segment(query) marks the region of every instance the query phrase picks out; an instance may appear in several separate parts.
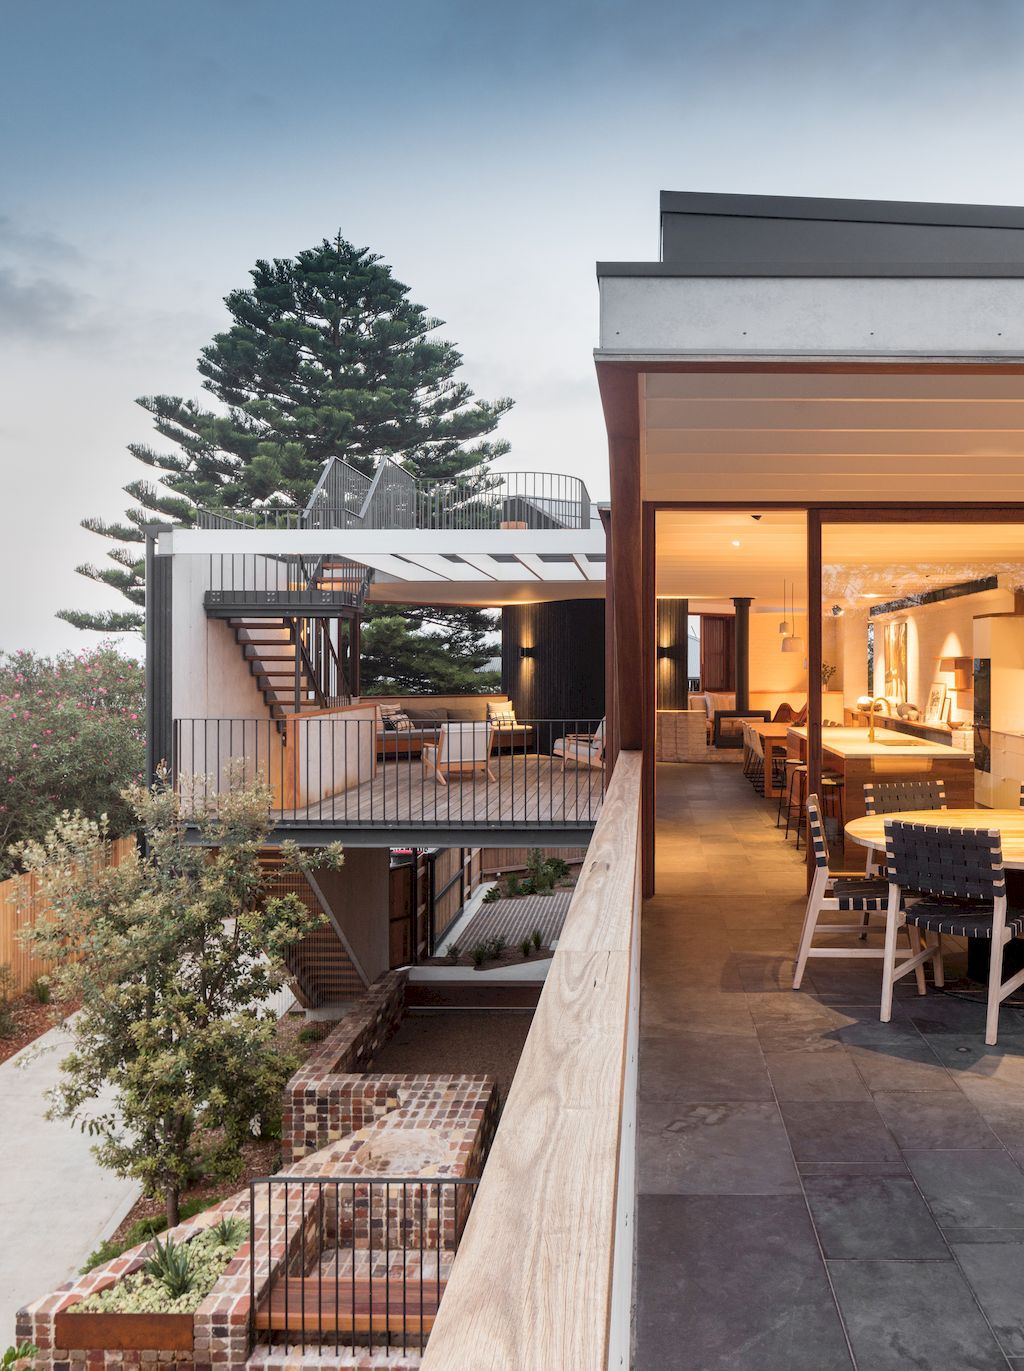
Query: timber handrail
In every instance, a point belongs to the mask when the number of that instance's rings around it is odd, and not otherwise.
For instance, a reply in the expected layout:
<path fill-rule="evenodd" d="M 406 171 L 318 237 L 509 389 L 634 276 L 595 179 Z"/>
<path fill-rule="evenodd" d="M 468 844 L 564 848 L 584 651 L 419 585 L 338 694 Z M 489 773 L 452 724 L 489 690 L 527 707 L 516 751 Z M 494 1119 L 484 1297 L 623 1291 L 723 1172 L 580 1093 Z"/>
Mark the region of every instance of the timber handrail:
<path fill-rule="evenodd" d="M 640 754 L 620 752 L 597 824 L 427 1348 L 421 1371 L 555 1371 L 600 1371 L 626 1364 L 634 1189 L 632 1154 L 635 1143 L 635 1031 L 639 905 Z"/>

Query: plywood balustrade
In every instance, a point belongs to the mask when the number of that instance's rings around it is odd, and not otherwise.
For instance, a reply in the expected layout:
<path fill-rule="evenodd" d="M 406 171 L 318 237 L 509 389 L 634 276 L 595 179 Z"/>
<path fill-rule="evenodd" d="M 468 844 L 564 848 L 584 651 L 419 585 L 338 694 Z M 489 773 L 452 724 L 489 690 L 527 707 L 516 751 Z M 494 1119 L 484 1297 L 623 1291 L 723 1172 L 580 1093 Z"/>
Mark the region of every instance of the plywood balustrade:
<path fill-rule="evenodd" d="M 18 935 L 20 930 L 50 917 L 51 911 L 41 892 L 39 879 L 32 873 L 10 878 L 0 884 L 0 966 L 9 965 L 13 971 L 15 993 L 25 992 L 38 976 L 49 974 L 54 968 L 54 963 L 38 957 L 24 947 Z M 109 851 L 109 861 L 116 867 L 135 844 L 133 836 L 114 840 Z"/>
<path fill-rule="evenodd" d="M 618 757 L 604 805 L 545 984 L 423 1362 L 423 1371 L 596 1371 L 627 1364 L 628 1320 L 621 1314 L 628 1295 L 632 1215 L 632 1067 L 639 901 L 640 755 L 623 751 Z"/>

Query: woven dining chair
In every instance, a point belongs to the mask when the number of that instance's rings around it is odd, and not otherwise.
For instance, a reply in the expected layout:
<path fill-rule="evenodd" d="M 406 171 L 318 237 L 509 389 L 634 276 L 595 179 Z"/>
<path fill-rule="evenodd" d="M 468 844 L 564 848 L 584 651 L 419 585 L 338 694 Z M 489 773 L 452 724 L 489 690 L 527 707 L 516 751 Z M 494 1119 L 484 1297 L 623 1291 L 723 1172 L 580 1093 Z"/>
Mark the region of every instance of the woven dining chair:
<path fill-rule="evenodd" d="M 937 987 L 942 985 L 941 935 L 990 939 L 991 947 L 985 1042 L 993 1046 L 997 1041 L 1000 1002 L 1024 983 L 1024 969 L 1002 982 L 1003 949 L 1008 941 L 1024 934 L 1024 910 L 1008 906 L 999 830 L 966 829 L 906 822 L 894 818 L 885 820 L 887 869 L 890 885 L 886 934 L 886 961 L 883 972 L 882 1021 L 891 1019 L 893 982 L 908 970 L 906 963 L 896 968 L 890 956 L 901 923 L 935 938 L 935 944 L 920 956 L 934 960 Z"/>
<path fill-rule="evenodd" d="M 828 841 L 824 829 L 817 795 L 811 794 L 806 801 L 808 831 L 813 852 L 815 867 L 801 934 L 793 984 L 795 990 L 800 987 L 809 957 L 854 958 L 883 958 L 885 949 L 877 947 L 814 947 L 814 940 L 817 934 L 862 933 L 862 922 L 825 924 L 817 922 L 823 913 L 840 912 L 869 917 L 872 913 L 884 914 L 888 906 L 891 888 L 884 878 L 870 878 L 861 873 L 834 872 L 830 869 Z M 924 994 L 923 968 L 919 974 L 919 987 Z"/>
<path fill-rule="evenodd" d="M 884 782 L 870 781 L 864 783 L 863 788 L 865 814 L 870 816 L 916 810 L 944 810 L 947 806 L 943 780 L 904 779 Z M 880 870 L 877 849 L 869 848 L 867 852 L 867 872 L 873 874 Z"/>

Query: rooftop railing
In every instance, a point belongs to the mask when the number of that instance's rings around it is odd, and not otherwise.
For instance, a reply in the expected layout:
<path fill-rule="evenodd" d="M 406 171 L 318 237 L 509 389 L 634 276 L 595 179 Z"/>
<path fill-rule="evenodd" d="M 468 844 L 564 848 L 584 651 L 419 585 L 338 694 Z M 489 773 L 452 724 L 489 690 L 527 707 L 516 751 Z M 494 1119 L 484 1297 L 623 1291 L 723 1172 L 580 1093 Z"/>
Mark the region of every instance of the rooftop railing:
<path fill-rule="evenodd" d="M 371 478 L 338 458 L 329 459 L 309 501 L 303 509 L 275 505 L 247 510 L 197 510 L 195 526 L 205 529 L 402 529 L 481 530 L 509 528 L 550 529 L 585 529 L 591 525 L 591 499 L 582 479 L 557 473 L 476 471 L 442 480 L 420 480 L 389 458 L 381 460 Z"/>
<path fill-rule="evenodd" d="M 461 829 L 591 829 L 600 811 L 604 790 L 599 720 L 519 720 L 513 725 L 453 721 L 411 732 L 383 729 L 371 700 L 336 710 L 289 714 L 278 720 L 251 718 L 182 718 L 174 722 L 173 774 L 196 812 L 216 811 L 217 797 L 235 786 L 260 782 L 271 788 L 274 823 L 282 827 Z"/>

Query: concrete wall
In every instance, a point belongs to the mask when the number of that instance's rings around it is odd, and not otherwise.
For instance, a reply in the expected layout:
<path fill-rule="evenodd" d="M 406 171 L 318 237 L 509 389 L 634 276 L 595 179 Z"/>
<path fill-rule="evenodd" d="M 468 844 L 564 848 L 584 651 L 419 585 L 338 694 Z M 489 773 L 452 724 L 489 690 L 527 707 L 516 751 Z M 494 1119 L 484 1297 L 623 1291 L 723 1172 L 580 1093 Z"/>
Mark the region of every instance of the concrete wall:
<path fill-rule="evenodd" d="M 390 961 L 389 936 L 390 899 L 389 852 L 386 848 L 345 848 L 345 863 L 339 871 L 321 870 L 314 873 L 315 882 L 332 913 L 336 925 L 342 933 L 360 970 L 370 983 L 388 970 Z"/>

